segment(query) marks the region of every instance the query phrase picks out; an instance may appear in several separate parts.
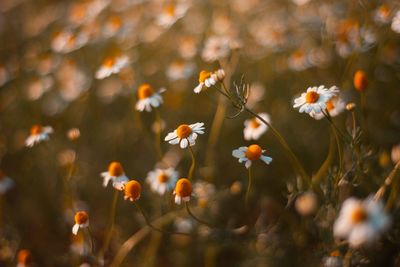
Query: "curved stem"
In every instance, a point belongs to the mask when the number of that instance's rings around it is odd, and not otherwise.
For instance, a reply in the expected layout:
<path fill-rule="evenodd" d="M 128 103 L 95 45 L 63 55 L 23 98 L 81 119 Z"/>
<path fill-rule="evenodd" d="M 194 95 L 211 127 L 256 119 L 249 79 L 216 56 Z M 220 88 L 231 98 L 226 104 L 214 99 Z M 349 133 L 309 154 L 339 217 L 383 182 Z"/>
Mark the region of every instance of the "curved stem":
<path fill-rule="evenodd" d="M 188 179 L 190 180 L 192 179 L 194 170 L 195 168 L 196 162 L 194 153 L 192 148 L 189 143 L 189 149 L 191 156 L 192 161 L 190 169 L 189 168 Z"/>
<path fill-rule="evenodd" d="M 189 203 L 187 202 L 185 202 L 185 207 L 188 214 L 196 221 L 201 224 L 203 224 L 211 228 L 213 228 L 213 226 L 212 226 L 208 223 L 200 219 L 194 215 L 190 209 Z"/>
<path fill-rule="evenodd" d="M 114 226 L 116 213 L 116 209 L 118 197 L 118 190 L 115 190 L 113 196 L 112 204 L 111 208 L 110 217 L 110 224 L 108 232 L 104 243 L 101 250 L 100 251 L 100 256 L 103 256 L 105 252 L 108 248 L 109 244 L 111 240 L 112 235 Z"/>
<path fill-rule="evenodd" d="M 248 169 L 248 183 L 245 199 L 246 210 L 248 207 L 249 199 L 252 182 L 252 179 L 251 166 Z"/>

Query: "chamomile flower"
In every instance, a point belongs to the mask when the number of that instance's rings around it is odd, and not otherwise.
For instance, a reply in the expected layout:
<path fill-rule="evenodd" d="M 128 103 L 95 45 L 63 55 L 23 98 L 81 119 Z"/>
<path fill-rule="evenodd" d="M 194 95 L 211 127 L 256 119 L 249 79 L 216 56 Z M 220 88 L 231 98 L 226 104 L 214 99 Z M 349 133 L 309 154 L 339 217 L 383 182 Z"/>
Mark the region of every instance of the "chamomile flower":
<path fill-rule="evenodd" d="M 268 130 L 268 126 L 263 123 L 262 121 L 257 118 L 253 118 L 245 121 L 244 124 L 245 128 L 244 129 L 244 139 L 247 140 L 257 140 Z M 258 115 L 260 116 L 269 123 L 270 123 L 270 116 L 266 113 L 259 113 Z"/>
<path fill-rule="evenodd" d="M 385 230 L 386 231 L 390 224 L 390 217 L 385 213 L 383 204 L 379 201 L 375 201 L 371 196 L 365 200 L 361 200 L 354 198 L 347 199 L 343 204 L 338 217 L 334 224 L 334 235 L 339 238 L 348 239 L 350 246 L 357 247 L 375 242 Z"/>
<path fill-rule="evenodd" d="M 299 108 L 299 112 L 302 113 L 304 112 L 309 113 L 313 111 L 315 113 L 320 113 L 326 109 L 326 102 L 330 100 L 334 96 L 339 92 L 336 86 L 333 86 L 329 89 L 322 85 L 318 87 L 309 87 L 306 92 L 301 94 L 301 96 L 295 99 L 293 107 L 295 108 Z"/>
<path fill-rule="evenodd" d="M 30 136 L 26 139 L 25 144 L 28 147 L 33 147 L 34 145 L 43 141 L 47 141 L 49 138 L 49 134 L 53 133 L 53 128 L 49 126 L 33 125 L 31 128 L 30 132 Z"/>
<path fill-rule="evenodd" d="M 124 188 L 125 182 L 126 184 L 129 180 L 127 176 L 126 176 L 122 166 L 119 162 L 114 161 L 109 164 L 108 171 L 106 172 L 102 172 L 101 175 L 103 178 L 103 186 L 106 187 L 110 181 L 112 181 L 113 187 L 118 190 L 122 191 Z"/>
<path fill-rule="evenodd" d="M 344 111 L 346 107 L 346 103 L 339 97 L 333 96 L 330 100 L 326 102 L 326 109 L 331 117 L 334 117 L 338 115 Z M 322 112 L 318 113 L 316 113 L 312 111 L 308 114 L 315 119 L 319 120 L 324 118 L 325 117 L 323 113 Z"/>
<path fill-rule="evenodd" d="M 154 170 L 149 172 L 147 176 L 146 180 L 149 184 L 152 190 L 152 191 L 156 192 L 160 195 L 164 195 L 166 191 L 172 190 L 174 187 L 178 178 L 178 172 L 177 172 L 172 168 L 164 169 L 160 169 L 158 168 Z"/>
<path fill-rule="evenodd" d="M 192 183 L 186 178 L 180 178 L 177 182 L 173 193 L 175 196 L 175 203 L 179 205 L 183 202 L 181 201 L 188 202 L 189 202 L 193 192 Z"/>
<path fill-rule="evenodd" d="M 4 194 L 11 189 L 14 185 L 14 184 L 13 180 L 6 175 L 1 169 L 0 171 L 0 195 L 2 195 Z"/>
<path fill-rule="evenodd" d="M 203 70 L 199 73 L 199 84 L 194 88 L 194 92 L 196 93 L 200 93 L 204 87 L 208 87 L 208 88 L 223 80 L 225 76 L 225 73 L 223 69 L 218 69 L 217 71 L 211 72 Z"/>
<path fill-rule="evenodd" d="M 265 151 L 260 146 L 256 144 L 254 144 L 247 147 L 244 146 L 239 148 L 232 151 L 232 156 L 239 159 L 239 163 L 245 163 L 245 167 L 248 168 L 252 165 L 252 161 L 260 159 L 261 160 L 267 164 L 269 164 L 272 162 L 272 158 L 264 155 L 262 155 Z"/>
<path fill-rule="evenodd" d="M 73 227 L 72 228 L 72 233 L 75 235 L 77 235 L 79 229 L 81 228 L 85 228 L 89 226 L 89 218 L 88 214 L 84 211 L 78 211 L 75 215 L 74 217 L 75 223 Z"/>
<path fill-rule="evenodd" d="M 115 57 L 109 57 L 105 59 L 100 67 L 97 71 L 95 75 L 96 79 L 103 79 L 110 76 L 110 75 L 118 73 L 129 64 L 129 60 L 128 56 L 119 56 Z"/>
<path fill-rule="evenodd" d="M 179 144 L 182 149 L 187 148 L 189 144 L 191 146 L 195 145 L 195 141 L 197 138 L 199 134 L 204 134 L 204 123 L 200 122 L 192 124 L 189 125 L 187 124 L 182 124 L 176 129 L 172 132 L 168 133 L 169 134 L 165 137 L 165 141 L 169 142 L 171 144 L 176 145 L 174 144 Z"/>
<path fill-rule="evenodd" d="M 135 180 L 130 180 L 130 181 L 126 183 L 124 188 L 125 192 L 124 200 L 129 200 L 133 202 L 139 199 L 141 195 L 141 187 L 140 183 Z"/>
<path fill-rule="evenodd" d="M 157 21 L 159 25 L 165 28 L 169 28 L 170 27 L 178 20 L 184 16 L 188 8 L 186 5 L 181 4 L 177 5 L 169 4 L 170 5 L 166 6 L 159 16 L 158 15 Z"/>
<path fill-rule="evenodd" d="M 394 32 L 399 33 L 400 33 L 400 10 L 398 10 L 395 14 L 392 20 L 391 24 L 391 28 Z"/>
<path fill-rule="evenodd" d="M 136 110 L 140 111 L 141 112 L 145 110 L 149 112 L 153 109 L 151 108 L 156 108 L 160 106 L 163 102 L 163 100 L 161 96 L 161 93 L 165 92 L 165 88 L 161 88 L 158 92 L 155 92 L 151 85 L 150 85 L 146 83 L 141 85 L 138 89 L 137 93 L 138 97 L 138 100 L 136 104 Z"/>

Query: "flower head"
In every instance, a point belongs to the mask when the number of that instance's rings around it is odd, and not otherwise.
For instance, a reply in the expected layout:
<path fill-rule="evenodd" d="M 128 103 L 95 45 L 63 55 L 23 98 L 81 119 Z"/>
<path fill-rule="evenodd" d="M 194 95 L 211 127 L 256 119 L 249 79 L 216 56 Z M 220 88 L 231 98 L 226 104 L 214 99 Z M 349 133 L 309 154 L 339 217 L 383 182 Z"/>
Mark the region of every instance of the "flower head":
<path fill-rule="evenodd" d="M 106 172 L 102 172 L 101 175 L 103 178 L 103 186 L 106 187 L 111 179 L 112 183 L 113 181 L 113 187 L 120 191 L 124 189 L 124 185 L 129 181 L 128 177 L 126 176 L 122 166 L 121 163 L 114 161 L 109 164 L 108 171 Z"/>
<path fill-rule="evenodd" d="M 182 4 L 175 5 L 171 4 L 168 4 L 164 9 L 158 17 L 157 21 L 159 25 L 165 27 L 163 28 L 168 28 L 171 26 L 178 20 L 184 16 L 188 8 L 186 5 Z"/>
<path fill-rule="evenodd" d="M 178 178 L 178 172 L 176 172 L 173 168 L 163 169 L 158 169 L 158 168 L 154 170 L 149 172 L 147 176 L 146 180 L 149 184 L 152 190 L 152 191 L 156 192 L 160 195 L 166 194 L 165 193 L 165 192 L 173 189 L 175 185 Z"/>
<path fill-rule="evenodd" d="M 333 117 L 337 116 L 344 111 L 346 107 L 346 103 L 339 97 L 334 96 L 329 100 L 326 103 L 326 109 L 330 116 Z M 322 112 L 318 113 L 316 113 L 312 111 L 308 114 L 315 119 L 319 120 L 324 118 L 325 117 L 323 113 Z"/>
<path fill-rule="evenodd" d="M 195 145 L 195 141 L 197 138 L 198 134 L 204 134 L 204 123 L 200 122 L 197 123 L 188 125 L 189 124 L 182 124 L 176 129 L 172 132 L 168 133 L 169 134 L 165 137 L 165 141 L 169 142 L 171 144 L 179 144 L 182 149 L 186 148 L 189 144 L 191 146 Z"/>
<path fill-rule="evenodd" d="M 18 262 L 17 267 L 25 267 L 29 266 L 32 262 L 33 260 L 32 255 L 30 251 L 26 249 L 23 249 L 19 251 L 17 256 Z"/>
<path fill-rule="evenodd" d="M 244 146 L 239 148 L 232 151 L 232 156 L 239 159 L 239 163 L 241 163 L 245 162 L 246 169 L 250 167 L 252 163 L 252 161 L 260 159 L 266 163 L 266 164 L 270 164 L 272 162 L 272 158 L 264 155 L 262 155 L 265 151 L 260 146 L 256 144 L 254 144 L 247 147 Z"/>
<path fill-rule="evenodd" d="M 245 127 L 244 130 L 244 139 L 247 140 L 257 140 L 268 130 L 268 126 L 263 123 L 262 121 L 257 118 L 251 118 L 253 119 L 249 119 L 244 122 Z M 270 123 L 270 116 L 266 113 L 259 113 L 258 115 L 262 117 L 265 120 Z"/>
<path fill-rule="evenodd" d="M 139 199 L 141 194 L 141 187 L 140 183 L 135 180 L 131 180 L 125 184 L 125 194 L 124 199 L 126 200 L 135 201 Z"/>
<path fill-rule="evenodd" d="M 0 195 L 2 195 L 4 194 L 14 186 L 14 183 L 12 179 L 10 178 L 0 169 Z"/>
<path fill-rule="evenodd" d="M 155 108 L 159 107 L 163 102 L 163 100 L 160 94 L 164 92 L 165 90 L 166 89 L 162 88 L 157 92 L 155 92 L 153 88 L 149 84 L 145 83 L 145 84 L 140 85 L 137 92 L 138 100 L 136 104 L 136 110 L 141 111 L 145 110 L 149 113 L 152 109 L 152 107 Z"/>
<path fill-rule="evenodd" d="M 199 84 L 194 88 L 194 92 L 196 93 L 200 93 L 204 87 L 208 87 L 208 88 L 223 80 L 225 76 L 225 73 L 223 69 L 218 69 L 217 71 L 211 72 L 203 70 L 199 73 Z"/>
<path fill-rule="evenodd" d="M 180 178 L 176 184 L 175 189 L 173 193 L 175 196 L 175 203 L 180 205 L 182 201 L 187 202 L 189 202 L 192 195 L 192 190 L 193 192 L 191 181 L 186 178 Z"/>
<path fill-rule="evenodd" d="M 361 92 L 364 92 L 367 88 L 368 84 L 368 80 L 367 76 L 365 72 L 361 70 L 359 70 L 354 74 L 354 78 L 353 81 L 355 89 Z"/>
<path fill-rule="evenodd" d="M 348 239 L 350 246 L 357 247 L 375 242 L 379 237 L 390 225 L 390 217 L 385 213 L 383 205 L 380 201 L 375 201 L 371 196 L 365 200 L 360 200 L 353 198 L 348 198 L 343 204 L 339 216 L 335 222 L 334 227 L 334 234 L 336 237 Z"/>
<path fill-rule="evenodd" d="M 301 96 L 295 99 L 293 107 L 295 108 L 299 108 L 299 112 L 301 113 L 305 112 L 308 113 L 312 112 L 316 113 L 320 113 L 326 109 L 326 102 L 330 100 L 334 96 L 338 93 L 338 88 L 335 86 L 333 86 L 329 89 L 322 85 L 318 87 L 309 87 L 306 92 L 301 94 Z"/>
<path fill-rule="evenodd" d="M 97 71 L 95 77 L 96 75 L 96 79 L 103 79 L 110 76 L 110 75 L 118 73 L 129 64 L 129 58 L 126 56 L 118 56 L 116 57 L 109 57 L 105 59 L 100 67 Z"/>
<path fill-rule="evenodd" d="M 42 126 L 37 124 L 32 126 L 30 132 L 30 136 L 26 139 L 25 144 L 28 147 L 33 147 L 34 145 L 43 141 L 47 141 L 49 138 L 49 134 L 53 133 L 53 128 L 49 126 Z"/>
<path fill-rule="evenodd" d="M 72 233 L 75 235 L 77 235 L 79 228 L 84 228 L 89 226 L 89 218 L 88 214 L 84 211 L 78 211 L 75 215 L 74 217 L 75 223 L 72 229 Z"/>

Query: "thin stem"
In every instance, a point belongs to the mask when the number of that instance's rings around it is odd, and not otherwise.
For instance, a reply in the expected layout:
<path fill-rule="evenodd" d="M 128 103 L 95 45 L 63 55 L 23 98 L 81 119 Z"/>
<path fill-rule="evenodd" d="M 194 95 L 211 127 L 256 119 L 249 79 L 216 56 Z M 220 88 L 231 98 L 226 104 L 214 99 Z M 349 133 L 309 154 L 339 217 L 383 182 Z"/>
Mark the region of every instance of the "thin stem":
<path fill-rule="evenodd" d="M 291 162 L 294 169 L 298 171 L 303 180 L 303 182 L 309 186 L 311 186 L 311 180 L 310 178 L 303 167 L 298 159 L 290 148 L 286 141 L 285 140 L 279 132 L 269 123 L 260 116 L 248 108 L 246 107 L 245 106 L 244 110 L 257 118 L 270 128 L 275 137 L 276 137 L 286 153 L 286 155 L 289 159 Z"/>
<path fill-rule="evenodd" d="M 399 191 L 398 186 L 399 188 L 400 180 L 400 162 L 398 162 L 386 180 L 387 180 L 387 184 L 391 187 L 391 189 L 386 205 L 385 210 L 389 212 L 393 207 L 393 206 L 397 199 Z"/>
<path fill-rule="evenodd" d="M 91 232 L 89 225 L 87 228 L 87 235 L 89 236 L 90 244 L 91 254 L 94 254 L 95 247 L 94 246 L 93 236 Z"/>
<path fill-rule="evenodd" d="M 212 226 L 208 223 L 200 219 L 194 215 L 190 209 L 189 203 L 187 202 L 185 202 L 185 207 L 188 214 L 196 221 L 201 224 L 203 224 L 211 228 L 213 228 L 213 226 Z"/>
<path fill-rule="evenodd" d="M 195 168 L 196 162 L 194 153 L 192 148 L 189 143 L 189 145 L 188 145 L 191 156 L 192 161 L 190 169 L 189 168 L 188 179 L 190 180 L 192 179 L 194 170 Z"/>
<path fill-rule="evenodd" d="M 246 210 L 248 208 L 250 192 L 252 183 L 252 178 L 251 165 L 248 169 L 248 183 L 245 199 Z"/>
<path fill-rule="evenodd" d="M 116 209 L 118 198 L 118 190 L 115 190 L 114 192 L 111 209 L 110 216 L 110 224 L 109 228 L 105 241 L 101 250 L 100 251 L 100 255 L 103 256 L 105 251 L 108 249 L 109 244 L 111 240 L 112 235 L 115 221 L 116 213 Z"/>
<path fill-rule="evenodd" d="M 355 139 L 356 135 L 356 118 L 354 110 L 352 112 L 351 110 L 352 118 L 352 136 L 353 140 Z"/>
<path fill-rule="evenodd" d="M 161 161 L 162 157 L 161 140 L 161 117 L 159 112 L 158 109 L 155 109 L 155 122 L 156 128 L 155 126 L 156 137 L 155 141 L 156 149 L 158 156 Z"/>

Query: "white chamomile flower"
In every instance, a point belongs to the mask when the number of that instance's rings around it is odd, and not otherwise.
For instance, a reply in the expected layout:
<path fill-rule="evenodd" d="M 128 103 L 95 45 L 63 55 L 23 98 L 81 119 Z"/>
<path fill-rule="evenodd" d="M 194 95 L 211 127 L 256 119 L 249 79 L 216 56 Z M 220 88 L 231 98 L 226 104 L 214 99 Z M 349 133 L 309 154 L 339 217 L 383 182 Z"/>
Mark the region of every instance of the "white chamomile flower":
<path fill-rule="evenodd" d="M 208 87 L 208 88 L 223 80 L 225 76 L 225 73 L 223 69 L 218 69 L 217 71 L 211 72 L 203 70 L 199 73 L 199 84 L 194 88 L 194 92 L 196 93 L 200 93 L 204 87 Z"/>
<path fill-rule="evenodd" d="M 123 190 L 125 185 L 129 180 L 129 179 L 125 174 L 122 165 L 118 162 L 114 161 L 109 164 L 108 171 L 106 172 L 102 172 L 101 175 L 103 178 L 103 186 L 106 187 L 110 181 L 112 181 L 113 187 L 118 190 L 122 191 Z"/>
<path fill-rule="evenodd" d="M 171 26 L 178 20 L 184 16 L 188 8 L 186 5 L 181 4 L 177 5 L 169 4 L 168 7 L 167 5 L 157 19 L 157 23 L 161 26 L 165 28 L 169 28 Z"/>
<path fill-rule="evenodd" d="M 49 134 L 53 133 L 53 128 L 49 126 L 33 125 L 31 128 L 30 132 L 30 136 L 26 139 L 25 144 L 28 147 L 33 147 L 34 145 L 43 141 L 47 141 L 49 138 Z"/>
<path fill-rule="evenodd" d="M 77 235 L 79 229 L 81 228 L 85 228 L 89 226 L 89 218 L 88 214 L 84 211 L 78 211 L 75 215 L 74 217 L 75 223 L 73 227 L 72 228 L 72 233 L 75 235 Z"/>
<path fill-rule="evenodd" d="M 160 195 L 164 195 L 166 191 L 169 191 L 173 189 L 178 179 L 178 172 L 176 172 L 173 168 L 163 169 L 158 169 L 158 168 L 154 170 L 149 172 L 147 176 L 146 180 L 149 184 L 152 190 L 152 191 L 156 192 Z"/>
<path fill-rule="evenodd" d="M 391 27 L 391 29 L 397 33 L 400 33 L 400 10 L 398 11 L 397 11 L 392 20 Z"/>
<path fill-rule="evenodd" d="M 129 60 L 128 56 L 119 56 L 115 57 L 109 57 L 105 59 L 100 67 L 97 71 L 95 75 L 96 79 L 103 79 L 110 76 L 110 75 L 118 73 L 129 64 Z"/>
<path fill-rule="evenodd" d="M 333 96 L 330 100 L 326 102 L 326 109 L 329 113 L 330 116 L 333 117 L 337 116 L 344 111 L 346 107 L 346 103 L 339 97 Z M 322 112 L 318 113 L 316 113 L 312 111 L 308 114 L 315 119 L 319 120 L 324 118 L 325 117 L 323 113 Z"/>
<path fill-rule="evenodd" d="M 312 112 L 316 113 L 320 113 L 326 109 L 326 102 L 330 100 L 334 96 L 339 92 L 336 86 L 333 86 L 329 89 L 322 85 L 318 87 L 309 87 L 306 93 L 302 93 L 301 96 L 295 99 L 293 107 L 295 108 L 299 108 L 299 112 L 301 113 L 305 112 L 308 113 Z"/>
<path fill-rule="evenodd" d="M 260 146 L 256 144 L 254 144 L 247 147 L 244 146 L 239 148 L 232 151 L 232 156 L 239 159 L 239 163 L 243 163 L 244 161 L 246 169 L 251 167 L 252 161 L 260 159 L 267 164 L 269 164 L 272 162 L 272 158 L 261 154 L 265 152 Z"/>
<path fill-rule="evenodd" d="M 189 202 L 191 198 L 193 190 L 191 181 L 186 178 L 180 178 L 177 182 L 173 193 L 175 196 L 175 203 L 179 205 L 183 202 Z"/>
<path fill-rule="evenodd" d="M 195 141 L 197 138 L 198 134 L 204 134 L 204 123 L 200 122 L 192 124 L 188 125 L 189 124 L 183 124 L 181 125 L 176 129 L 172 132 L 168 133 L 169 134 L 165 137 L 165 141 L 169 142 L 171 144 L 179 144 L 182 149 L 187 148 L 189 144 L 191 146 L 195 145 Z"/>
<path fill-rule="evenodd" d="M 252 118 L 245 121 L 244 124 L 245 128 L 244 129 L 244 139 L 247 140 L 257 140 L 268 130 L 268 126 L 263 123 L 260 119 L 256 118 Z M 268 122 L 269 124 L 270 122 L 270 116 L 266 113 L 259 113 L 258 115 Z"/>
<path fill-rule="evenodd" d="M 364 200 L 360 200 L 355 198 L 348 198 L 343 204 L 338 217 L 334 224 L 334 233 L 335 237 L 346 239 L 349 241 L 350 246 L 357 247 L 370 244 L 378 240 L 381 234 L 386 231 L 390 224 L 390 217 L 386 214 L 382 202 L 374 200 L 372 196 Z"/>
<path fill-rule="evenodd" d="M 146 83 L 141 85 L 138 89 L 137 93 L 138 97 L 138 100 L 136 104 L 136 110 L 137 110 L 141 112 L 145 110 L 149 112 L 153 109 L 151 108 L 156 108 L 160 106 L 163 102 L 163 100 L 161 96 L 161 93 L 165 92 L 165 88 L 161 88 L 158 92 L 154 92 L 154 89 L 148 84 Z"/>
<path fill-rule="evenodd" d="M 4 194 L 11 189 L 14 185 L 14 184 L 13 180 L 9 177 L 1 170 L 0 171 L 0 195 L 2 195 Z"/>

